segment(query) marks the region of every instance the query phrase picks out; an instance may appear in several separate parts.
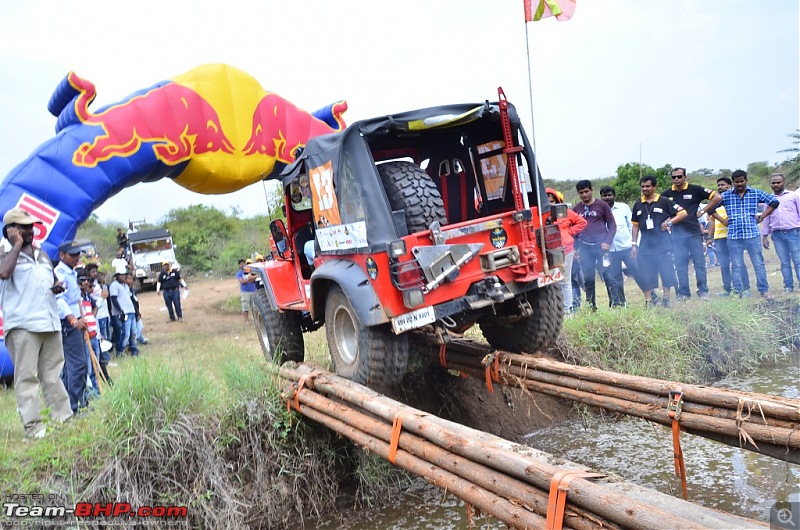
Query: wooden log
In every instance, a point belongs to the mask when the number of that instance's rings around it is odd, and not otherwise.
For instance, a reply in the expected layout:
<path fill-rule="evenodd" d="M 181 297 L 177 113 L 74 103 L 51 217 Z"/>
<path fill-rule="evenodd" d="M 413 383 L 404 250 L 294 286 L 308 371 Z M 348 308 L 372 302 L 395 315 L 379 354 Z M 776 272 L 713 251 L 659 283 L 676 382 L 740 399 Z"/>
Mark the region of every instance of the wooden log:
<path fill-rule="evenodd" d="M 532 368 L 564 374 L 598 382 L 605 382 L 626 388 L 665 395 L 677 387 L 681 387 L 685 400 L 703 404 L 737 410 L 740 400 L 761 408 L 766 415 L 773 416 L 796 423 L 800 422 L 800 400 L 796 400 L 763 394 L 715 388 L 647 378 L 599 370 L 594 368 L 577 366 L 542 358 L 532 358 L 515 354 L 508 354 L 509 359 Z"/>
<path fill-rule="evenodd" d="M 454 494 L 465 502 L 496 518 L 511 527 L 520 529 L 541 528 L 545 527 L 545 519 L 530 511 L 496 495 L 405 451 L 397 451 L 394 463 L 399 467 L 420 476 L 429 482 Z M 327 415 L 302 403 L 299 412 L 305 416 L 350 439 L 359 445 L 383 458 L 388 460 L 389 444 L 347 424 L 339 419 Z"/>
<path fill-rule="evenodd" d="M 762 394 L 688 384 L 604 371 L 599 369 L 560 362 L 548 358 L 502 352 L 503 357 L 519 364 L 525 364 L 533 368 L 578 377 L 592 381 L 603 382 L 626 388 L 665 395 L 677 386 L 683 387 L 684 399 L 694 402 L 736 410 L 741 398 L 753 405 L 760 405 L 765 414 L 796 423 L 800 422 L 800 400 Z M 448 351 L 461 351 L 475 355 L 484 355 L 492 350 L 489 345 L 468 339 L 458 339 L 448 344 Z"/>
<path fill-rule="evenodd" d="M 793 442 L 799 437 L 798 431 L 771 429 L 766 433 L 762 431 L 768 427 L 742 423 L 741 429 L 755 439 L 757 446 L 745 441 L 739 442 L 739 431 L 734 422 L 685 412 L 680 417 L 681 428 L 689 433 L 710 438 L 734 446 L 760 453 L 792 463 L 800 463 L 800 449 L 787 445 L 791 438 Z M 523 380 L 525 388 L 552 396 L 579 402 L 606 410 L 633 416 L 671 427 L 671 421 L 667 414 L 648 405 L 639 404 L 608 396 L 600 396 L 559 385 L 554 385 L 531 379 L 511 378 L 501 375 L 501 380 L 504 384 L 517 385 Z M 483 377 L 483 373 L 469 366 L 452 365 L 457 368 L 476 377 Z"/>
<path fill-rule="evenodd" d="M 313 384 L 315 389 L 325 394 L 347 402 L 387 421 L 392 421 L 399 412 L 405 429 L 445 449 L 529 483 L 543 490 L 548 489 L 551 477 L 560 469 L 587 470 L 584 466 L 556 458 L 540 451 L 424 413 L 385 397 L 367 388 L 332 374 L 317 376 Z M 694 505 L 667 495 L 608 477 L 595 483 L 582 479 L 576 479 L 572 482 L 569 495 L 572 503 L 626 528 L 740 528 L 767 527 L 762 523 Z M 314 372 L 315 368 L 287 362 L 280 370 L 281 376 L 295 381 Z"/>
<path fill-rule="evenodd" d="M 526 483 L 445 450 L 416 435 L 403 431 L 399 437 L 399 448 L 418 458 L 422 459 L 502 497 L 546 518 L 549 492 L 542 491 Z M 303 389 L 298 394 L 299 402 L 330 417 L 336 418 L 351 427 L 367 433 L 376 438 L 387 443 L 391 441 L 392 427 L 386 422 L 317 393 Z M 577 530 L 594 530 L 619 527 L 584 510 L 573 506 L 568 502 L 564 521 L 568 526 Z"/>
<path fill-rule="evenodd" d="M 535 369 L 524 363 L 510 362 L 500 362 L 500 369 L 521 378 L 531 379 L 601 395 L 615 397 L 629 401 L 648 405 L 666 412 L 668 401 L 668 393 L 662 395 L 641 390 L 633 390 L 612 385 L 578 378 L 569 375 Z M 758 411 L 753 411 L 748 415 L 746 410 L 741 414 L 742 423 L 786 429 L 783 433 L 792 440 L 788 445 L 792 447 L 800 447 L 800 424 L 766 415 L 762 416 Z M 700 414 L 715 418 L 726 419 L 736 422 L 738 413 L 734 410 L 687 401 L 684 395 L 683 411 L 687 413 Z M 483 370 L 481 359 L 473 355 L 459 352 L 450 352 L 449 367 L 462 367 L 466 366 L 479 370 Z M 767 437 L 763 439 L 772 442 Z"/>
<path fill-rule="evenodd" d="M 500 370 L 501 374 L 510 374 L 514 377 L 505 377 L 502 381 L 510 386 L 524 386 L 526 381 L 536 381 L 548 386 L 536 387 L 540 390 L 554 396 L 555 388 L 560 387 L 566 389 L 556 395 L 560 397 L 584 398 L 580 402 L 623 413 L 648 414 L 648 419 L 655 418 L 661 424 L 672 425 L 666 410 L 667 398 L 644 393 L 577 379 L 564 375 L 543 372 L 514 364 L 502 364 Z M 757 442 L 763 442 L 792 449 L 800 449 L 800 427 L 795 426 L 791 428 L 761 423 L 754 421 L 742 421 L 738 427 L 735 418 L 713 416 L 704 414 L 706 410 L 684 406 L 680 421 L 695 430 L 704 430 L 703 422 L 707 423 L 709 431 L 724 435 L 738 437 L 741 430 Z M 478 377 L 484 377 L 485 371 L 474 357 L 468 365 L 459 364 L 460 359 L 451 360 L 450 366 L 472 374 Z M 613 399 L 613 408 L 603 407 L 604 398 Z"/>

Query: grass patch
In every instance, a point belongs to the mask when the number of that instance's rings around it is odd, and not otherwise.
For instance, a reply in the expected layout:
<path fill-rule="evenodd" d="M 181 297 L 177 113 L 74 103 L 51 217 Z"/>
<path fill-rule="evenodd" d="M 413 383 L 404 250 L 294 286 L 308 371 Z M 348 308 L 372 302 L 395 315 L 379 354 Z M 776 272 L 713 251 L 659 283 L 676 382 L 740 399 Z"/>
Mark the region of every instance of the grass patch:
<path fill-rule="evenodd" d="M 794 341 L 800 321 L 792 315 L 789 301 L 778 302 L 745 301 L 737 299 L 727 299 L 711 304 L 699 301 L 682 303 L 670 309 L 631 307 L 623 310 L 600 307 L 596 313 L 582 311 L 565 321 L 557 350 L 567 362 L 635 375 L 694 383 L 725 375 L 744 372 L 768 360 L 777 360 L 781 355 L 780 344 Z"/>

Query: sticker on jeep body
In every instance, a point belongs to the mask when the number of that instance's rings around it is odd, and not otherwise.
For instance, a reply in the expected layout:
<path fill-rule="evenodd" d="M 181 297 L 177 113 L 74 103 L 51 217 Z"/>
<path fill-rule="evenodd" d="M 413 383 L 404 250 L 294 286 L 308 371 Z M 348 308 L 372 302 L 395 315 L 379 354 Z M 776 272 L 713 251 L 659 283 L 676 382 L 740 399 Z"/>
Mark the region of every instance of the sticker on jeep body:
<path fill-rule="evenodd" d="M 366 221 L 359 221 L 359 222 L 323 227 L 319 227 L 316 232 L 316 238 L 322 251 L 363 248 L 367 246 Z"/>

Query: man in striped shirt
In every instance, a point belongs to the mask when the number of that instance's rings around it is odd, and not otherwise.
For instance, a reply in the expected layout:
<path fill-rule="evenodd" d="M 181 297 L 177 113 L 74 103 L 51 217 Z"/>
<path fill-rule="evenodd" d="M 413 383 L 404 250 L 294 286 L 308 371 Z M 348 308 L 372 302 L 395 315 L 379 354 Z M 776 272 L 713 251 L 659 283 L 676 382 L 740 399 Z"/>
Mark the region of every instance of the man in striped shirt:
<path fill-rule="evenodd" d="M 724 206 L 728 215 L 727 223 L 728 229 L 728 246 L 731 257 L 733 290 L 741 297 L 743 290 L 741 272 L 744 262 L 744 250 L 748 252 L 755 271 L 758 290 L 762 297 L 771 298 L 761 246 L 761 235 L 758 224 L 775 210 L 780 204 L 776 197 L 761 190 L 747 186 L 747 173 L 742 170 L 737 170 L 732 173 L 733 188 L 712 199 L 703 209 L 704 213 L 713 212 L 720 203 Z M 761 202 L 767 205 L 763 213 L 758 212 Z"/>

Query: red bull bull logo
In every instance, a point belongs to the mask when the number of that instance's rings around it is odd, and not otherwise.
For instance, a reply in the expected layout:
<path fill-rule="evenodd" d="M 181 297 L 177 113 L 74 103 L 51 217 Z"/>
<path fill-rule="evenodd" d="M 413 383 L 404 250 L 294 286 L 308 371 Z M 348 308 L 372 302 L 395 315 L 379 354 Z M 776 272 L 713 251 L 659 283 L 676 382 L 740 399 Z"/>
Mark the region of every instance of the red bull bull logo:
<path fill-rule="evenodd" d="M 304 147 L 309 138 L 333 132 L 337 130 L 323 121 L 300 109 L 290 102 L 274 93 L 268 93 L 258 104 L 252 116 L 252 125 L 250 138 L 242 151 L 247 155 L 259 154 L 268 156 L 287 164 L 294 161 L 300 148 Z M 343 125 L 342 115 L 347 109 L 347 105 L 344 101 L 332 107 L 333 115 L 335 120 Z"/>
<path fill-rule="evenodd" d="M 82 123 L 101 126 L 104 132 L 92 141 L 81 144 L 73 155 L 73 165 L 93 168 L 100 162 L 116 157 L 127 157 L 137 153 L 144 143 L 151 143 L 155 156 L 167 165 L 175 165 L 188 160 L 195 154 L 211 152 L 234 153 L 234 147 L 224 133 L 218 116 L 213 106 L 192 89 L 174 82 L 170 82 L 96 114 L 90 112 L 88 106 L 97 94 L 92 83 L 71 73 L 69 77 L 70 83 L 80 94 L 75 105 L 75 112 Z"/>

